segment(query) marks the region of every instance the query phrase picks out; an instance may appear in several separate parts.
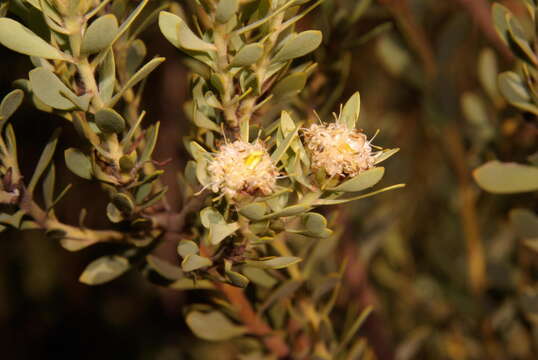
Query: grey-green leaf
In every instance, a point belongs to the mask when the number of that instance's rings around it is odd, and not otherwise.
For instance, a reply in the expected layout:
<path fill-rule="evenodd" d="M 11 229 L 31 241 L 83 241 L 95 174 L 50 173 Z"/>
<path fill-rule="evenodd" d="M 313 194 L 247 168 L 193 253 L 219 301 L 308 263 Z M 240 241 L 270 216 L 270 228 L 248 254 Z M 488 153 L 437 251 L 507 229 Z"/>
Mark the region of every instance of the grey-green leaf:
<path fill-rule="evenodd" d="M 178 16 L 169 12 L 161 11 L 159 15 L 159 27 L 166 39 L 176 47 L 187 50 L 202 51 L 210 51 L 216 49 L 214 45 L 204 41 L 195 35 L 184 21 Z"/>
<path fill-rule="evenodd" d="M 222 224 L 216 224 L 214 223 L 209 225 L 209 240 L 212 245 L 217 245 L 223 240 L 237 231 L 239 227 L 238 223 Z"/>
<path fill-rule="evenodd" d="M 108 108 L 104 108 L 99 110 L 95 113 L 95 121 L 100 130 L 105 133 L 114 133 L 121 134 L 125 129 L 125 121 L 122 116 L 112 109 Z"/>
<path fill-rule="evenodd" d="M 28 193 L 32 193 L 39 180 L 50 163 L 54 155 L 56 148 L 61 129 L 56 129 L 53 134 L 42 153 L 31 179 L 27 189 Z"/>
<path fill-rule="evenodd" d="M 275 62 L 281 62 L 286 61 L 303 56 L 317 49 L 322 40 L 322 32 L 315 30 L 307 30 L 296 35 L 292 35 L 285 39 L 281 49 L 277 53 L 272 60 Z"/>
<path fill-rule="evenodd" d="M 117 256 L 106 256 L 97 259 L 90 263 L 79 277 L 79 281 L 88 285 L 99 285 L 110 281 L 124 274 L 130 268 L 129 262 L 125 257 Z"/>
<path fill-rule="evenodd" d="M 118 31 L 118 22 L 116 18 L 113 14 L 108 14 L 98 18 L 90 24 L 85 33 L 82 42 L 81 52 L 84 54 L 91 54 L 96 53 L 108 47 L 112 42 Z"/>
<path fill-rule="evenodd" d="M 516 73 L 509 71 L 499 74 L 498 81 L 499 90 L 509 103 L 525 111 L 538 115 L 538 107 L 531 103 L 532 100 L 528 90 L 522 78 Z"/>
<path fill-rule="evenodd" d="M 216 19 L 221 23 L 227 23 L 237 11 L 239 6 L 239 0 L 220 0 L 217 6 L 216 13 Z"/>
<path fill-rule="evenodd" d="M 2 100 L 0 104 L 0 115 L 3 119 L 1 120 L 0 127 L 0 131 L 3 127 L 3 124 L 7 121 L 18 108 L 21 104 L 24 97 L 24 93 L 21 89 L 16 89 L 7 94 Z"/>
<path fill-rule="evenodd" d="M 327 189 L 333 191 L 352 192 L 356 192 L 364 190 L 373 186 L 379 182 L 382 178 L 384 174 L 385 169 L 382 167 L 376 167 L 361 173 L 337 186 L 333 188 Z"/>
<path fill-rule="evenodd" d="M 248 330 L 244 327 L 235 325 L 224 315 L 217 311 L 213 311 L 206 313 L 194 311 L 188 314 L 186 318 L 186 322 L 194 334 L 201 339 L 212 341 L 222 341 L 231 339 L 245 334 Z"/>
<path fill-rule="evenodd" d="M 78 98 L 52 71 L 43 67 L 38 67 L 29 72 L 29 78 L 33 93 L 40 100 L 47 105 L 60 110 L 68 110 L 74 108 L 75 104 L 70 99 Z"/>
<path fill-rule="evenodd" d="M 212 261 L 208 258 L 195 254 L 190 254 L 192 255 L 187 255 L 183 260 L 181 264 L 182 270 L 186 272 L 188 272 L 208 267 L 212 265 Z"/>
<path fill-rule="evenodd" d="M 343 108 L 342 112 L 340 116 L 339 121 L 344 124 L 350 129 L 354 129 L 359 118 L 361 105 L 360 94 L 359 92 L 355 92 L 346 103 Z"/>
<path fill-rule="evenodd" d="M 473 172 L 474 177 L 480 187 L 489 192 L 496 193 L 505 194 L 529 192 L 538 190 L 538 167 L 531 166 L 514 163 L 504 163 L 497 161 L 491 161 L 478 168 Z"/>
<path fill-rule="evenodd" d="M 258 43 L 253 43 L 244 46 L 239 50 L 233 59 L 231 63 L 231 67 L 244 67 L 249 66 L 255 63 L 260 59 L 263 54 L 264 49 L 262 45 Z"/>
<path fill-rule="evenodd" d="M 267 210 L 267 206 L 263 203 L 257 203 L 252 203 L 242 207 L 239 209 L 239 213 L 244 216 L 252 220 L 262 220 Z"/>
<path fill-rule="evenodd" d="M 286 268 L 303 260 L 299 257 L 285 256 L 283 257 L 273 257 L 268 259 L 260 260 L 247 260 L 246 263 L 247 265 L 261 268 L 272 269 L 279 269 Z"/>
<path fill-rule="evenodd" d="M 516 208 L 510 211 L 510 220 L 512 224 L 513 224 L 518 235 L 523 238 L 538 238 L 538 216 L 531 211 L 527 209 Z"/>
<path fill-rule="evenodd" d="M 178 245 L 177 247 L 177 251 L 179 255 L 183 258 L 193 254 L 197 254 L 199 250 L 198 246 L 194 241 L 188 240 L 181 240 Z"/>
<path fill-rule="evenodd" d="M 286 77 L 276 84 L 272 91 L 275 96 L 280 98 L 294 95 L 300 91 L 305 87 L 308 76 L 305 72 L 298 72 L 290 75 Z"/>
<path fill-rule="evenodd" d="M 61 60 L 65 60 L 68 58 L 63 53 L 51 45 L 27 28 L 15 20 L 8 18 L 0 18 L 0 43 L 10 49 L 23 54 L 49 59 Z"/>
<path fill-rule="evenodd" d="M 232 271 L 226 271 L 226 275 L 232 284 L 238 287 L 244 288 L 248 286 L 249 282 L 249 279 L 243 275 L 239 273 Z"/>
<path fill-rule="evenodd" d="M 129 79 L 119 92 L 112 98 L 108 104 L 109 107 L 113 107 L 121 98 L 126 91 L 137 84 L 143 80 L 163 62 L 166 59 L 162 57 L 158 57 L 151 60 L 147 63 L 133 75 Z"/>
<path fill-rule="evenodd" d="M 65 163 L 69 170 L 78 176 L 85 179 L 91 179 L 93 174 L 91 161 L 89 157 L 81 151 L 74 148 L 70 148 L 64 151 Z"/>

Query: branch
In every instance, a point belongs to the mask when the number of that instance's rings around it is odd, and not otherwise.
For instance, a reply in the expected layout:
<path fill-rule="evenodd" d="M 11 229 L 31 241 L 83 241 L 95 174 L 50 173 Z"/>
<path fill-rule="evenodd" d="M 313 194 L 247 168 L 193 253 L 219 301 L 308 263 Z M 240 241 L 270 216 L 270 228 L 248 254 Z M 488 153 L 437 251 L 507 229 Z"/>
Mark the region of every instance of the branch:
<path fill-rule="evenodd" d="M 236 309 L 239 317 L 250 333 L 261 337 L 265 345 L 272 353 L 280 358 L 286 357 L 290 351 L 282 336 L 274 332 L 272 328 L 257 315 L 251 306 L 242 289 L 221 283 L 215 283 L 216 287 L 225 295 L 228 300 Z"/>

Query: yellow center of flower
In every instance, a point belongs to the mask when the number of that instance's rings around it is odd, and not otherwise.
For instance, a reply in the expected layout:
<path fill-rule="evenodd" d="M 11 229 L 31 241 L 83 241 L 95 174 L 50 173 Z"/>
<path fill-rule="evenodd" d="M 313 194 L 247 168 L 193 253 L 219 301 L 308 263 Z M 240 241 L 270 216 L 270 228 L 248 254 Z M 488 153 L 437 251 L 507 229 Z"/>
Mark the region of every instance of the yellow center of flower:
<path fill-rule="evenodd" d="M 248 155 L 245 159 L 244 162 L 247 166 L 249 170 L 253 170 L 262 159 L 262 157 L 264 153 L 260 151 L 254 151 Z"/>

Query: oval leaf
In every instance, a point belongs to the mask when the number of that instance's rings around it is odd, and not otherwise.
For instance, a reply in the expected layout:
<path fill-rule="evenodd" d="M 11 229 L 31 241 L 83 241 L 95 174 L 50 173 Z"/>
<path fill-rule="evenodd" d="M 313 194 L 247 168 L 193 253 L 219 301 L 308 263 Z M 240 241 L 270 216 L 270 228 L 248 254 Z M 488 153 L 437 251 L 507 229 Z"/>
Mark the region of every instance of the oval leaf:
<path fill-rule="evenodd" d="M 37 98 L 47 105 L 60 110 L 68 110 L 74 108 L 75 104 L 70 99 L 76 98 L 76 96 L 52 71 L 43 67 L 38 67 L 29 72 L 29 78 L 32 89 L 32 91 Z"/>
<path fill-rule="evenodd" d="M 208 267 L 212 265 L 212 261 L 208 258 L 196 254 L 192 254 L 187 256 L 183 259 L 181 266 L 183 271 L 188 272 Z"/>
<path fill-rule="evenodd" d="M 260 59 L 263 54 L 264 49 L 262 45 L 258 43 L 254 43 L 246 45 L 239 50 L 233 59 L 231 63 L 231 67 L 242 67 L 249 66 L 255 63 Z"/>
<path fill-rule="evenodd" d="M 198 245 L 194 242 L 190 240 L 181 240 L 178 245 L 177 250 L 178 254 L 183 258 L 193 254 L 197 254 L 199 250 Z"/>
<path fill-rule="evenodd" d="M 95 113 L 95 121 L 100 130 L 105 133 L 114 133 L 121 134 L 125 129 L 125 121 L 122 116 L 112 109 L 108 108 L 103 108 L 105 109 L 101 109 Z"/>
<path fill-rule="evenodd" d="M 216 19 L 221 23 L 227 23 L 231 18 L 238 10 L 239 2 L 238 0 L 220 0 L 217 6 L 216 13 Z"/>
<path fill-rule="evenodd" d="M 90 263 L 79 277 L 79 281 L 88 285 L 99 285 L 110 281 L 124 274 L 130 268 L 129 262 L 126 258 L 119 256 L 106 256 L 97 259 Z"/>
<path fill-rule="evenodd" d="M 0 18 L 0 43 L 10 49 L 23 54 L 49 59 L 62 60 L 66 60 L 66 56 L 60 51 L 49 44 L 23 25 L 16 21 L 9 18 Z"/>
<path fill-rule="evenodd" d="M 497 161 L 491 161 L 473 171 L 473 176 L 480 187 L 489 192 L 504 194 L 518 193 L 534 191 L 538 191 L 538 167 L 536 167 L 514 163 L 504 163 Z"/>
<path fill-rule="evenodd" d="M 159 27 L 166 39 L 176 47 L 187 50 L 202 51 L 208 51 L 215 50 L 215 46 L 202 40 L 193 33 L 185 22 L 178 16 L 169 12 L 161 11 L 159 15 Z"/>
<path fill-rule="evenodd" d="M 112 42 L 118 31 L 118 22 L 116 18 L 113 14 L 108 14 L 98 18 L 90 24 L 85 33 L 82 42 L 81 52 L 84 54 L 91 54 L 96 53 L 108 47 Z"/>
<path fill-rule="evenodd" d="M 333 191 L 352 192 L 356 192 L 364 190 L 373 186 L 377 184 L 382 178 L 384 174 L 385 169 L 382 167 L 376 167 L 361 173 L 337 186 L 333 188 L 327 189 Z"/>
<path fill-rule="evenodd" d="M 273 58 L 273 62 L 281 62 L 286 61 L 303 56 L 317 49 L 322 40 L 322 32 L 315 30 L 308 30 L 300 33 L 296 35 L 292 35 L 285 40 L 281 48 Z"/>
<path fill-rule="evenodd" d="M 70 148 L 64 151 L 64 156 L 66 164 L 69 170 L 75 174 L 80 177 L 88 180 L 92 178 L 92 164 L 90 158 L 81 151 L 74 148 Z"/>
<path fill-rule="evenodd" d="M 205 313 L 194 311 L 188 314 L 186 318 L 186 322 L 195 335 L 202 339 L 212 341 L 222 341 L 231 339 L 235 337 L 243 335 L 247 331 L 245 327 L 235 325 L 224 315 L 216 310 L 208 313 Z"/>

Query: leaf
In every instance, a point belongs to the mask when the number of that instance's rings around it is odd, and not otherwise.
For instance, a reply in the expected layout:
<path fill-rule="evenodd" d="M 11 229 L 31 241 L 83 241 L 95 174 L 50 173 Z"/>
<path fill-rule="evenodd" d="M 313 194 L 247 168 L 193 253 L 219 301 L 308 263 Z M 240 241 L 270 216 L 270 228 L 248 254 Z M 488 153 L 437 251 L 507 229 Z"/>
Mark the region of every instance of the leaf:
<path fill-rule="evenodd" d="M 219 212 L 214 208 L 210 207 L 206 207 L 200 211 L 200 219 L 202 224 L 205 228 L 209 229 L 212 224 L 226 224 L 225 220 L 221 213 Z"/>
<path fill-rule="evenodd" d="M 514 16 L 510 15 L 508 18 L 509 32 L 509 37 L 511 41 L 512 48 L 514 48 L 515 52 L 519 57 L 533 65 L 536 66 L 538 65 L 538 59 L 535 54 L 530 44 L 525 35 L 522 26 Z"/>
<path fill-rule="evenodd" d="M 92 178 L 93 171 L 92 170 L 92 164 L 90 158 L 81 151 L 74 148 L 70 148 L 64 151 L 64 156 L 66 165 L 71 172 L 82 178 L 89 180 Z"/>
<path fill-rule="evenodd" d="M 109 49 L 103 61 L 99 67 L 99 94 L 103 102 L 106 103 L 110 102 L 111 98 L 112 98 L 116 83 L 116 74 L 115 70 L 116 68 L 114 56 L 114 51 L 111 49 Z"/>
<path fill-rule="evenodd" d="M 137 84 L 144 79 L 163 62 L 164 62 L 165 58 L 159 57 L 151 60 L 147 63 L 133 75 L 129 79 L 123 87 L 107 104 L 111 108 L 118 102 L 126 91 Z"/>
<path fill-rule="evenodd" d="M 218 245 L 223 240 L 237 231 L 239 227 L 238 223 L 234 222 L 235 223 L 223 224 L 218 224 L 212 223 L 209 227 L 209 240 L 212 245 Z"/>
<path fill-rule="evenodd" d="M 224 24 L 228 22 L 237 11 L 239 6 L 239 0 L 220 0 L 217 6 L 216 13 L 216 18 L 219 22 Z"/>
<path fill-rule="evenodd" d="M 285 256 L 283 257 L 272 257 L 267 259 L 261 260 L 246 260 L 246 264 L 250 266 L 267 269 L 279 269 L 286 268 L 303 260 L 299 257 Z"/>
<path fill-rule="evenodd" d="M 382 178 L 384 174 L 385 170 L 383 167 L 376 167 L 360 173 L 354 177 L 346 181 L 335 187 L 327 189 L 333 191 L 352 192 L 356 192 L 364 190 L 373 186 L 377 184 Z"/>
<path fill-rule="evenodd" d="M 226 275 L 232 284 L 238 287 L 243 288 L 247 287 L 249 283 L 249 279 L 243 275 L 239 273 L 232 271 L 225 271 Z"/>
<path fill-rule="evenodd" d="M 21 89 L 16 89 L 7 94 L 2 100 L 0 104 L 0 117 L 2 118 L 0 121 L 0 131 L 2 130 L 4 125 L 7 121 L 18 108 L 21 104 L 24 97 L 24 93 Z"/>
<path fill-rule="evenodd" d="M 324 216 L 318 213 L 310 212 L 303 215 L 302 220 L 304 225 L 308 232 L 314 235 L 324 234 L 327 227 L 327 221 Z"/>
<path fill-rule="evenodd" d="M 195 35 L 181 18 L 174 14 L 162 10 L 159 15 L 159 27 L 162 33 L 169 42 L 176 47 L 187 50 L 202 51 L 212 51 L 217 50 L 213 44 L 204 41 Z"/>
<path fill-rule="evenodd" d="M 311 209 L 311 206 L 308 204 L 295 204 L 297 205 L 292 205 L 284 208 L 276 212 L 268 214 L 269 215 L 264 216 L 264 219 L 266 219 L 278 217 L 284 217 L 297 215 L 307 211 Z"/>
<path fill-rule="evenodd" d="M 289 298 L 300 288 L 303 283 L 302 281 L 294 280 L 283 282 L 278 288 L 274 289 L 268 297 L 258 309 L 258 313 L 260 314 L 264 312 L 272 305 L 276 302 L 285 298 Z"/>
<path fill-rule="evenodd" d="M 392 149 L 385 149 L 376 155 L 374 164 L 376 165 L 386 160 L 391 157 L 398 152 L 399 152 L 400 149 L 398 148 L 394 148 Z"/>
<path fill-rule="evenodd" d="M 187 255 L 183 260 L 181 264 L 182 270 L 186 272 L 188 272 L 208 267 L 212 265 L 212 261 L 208 258 L 195 254 L 190 254 L 192 255 Z"/>
<path fill-rule="evenodd" d="M 84 54 L 93 54 L 105 49 L 110 45 L 117 34 L 119 29 L 116 17 L 112 14 L 107 14 L 98 18 L 90 24 L 85 33 L 82 40 L 81 53 Z"/>
<path fill-rule="evenodd" d="M 242 271 L 245 276 L 251 281 L 257 285 L 268 288 L 272 288 L 278 281 L 264 270 L 259 268 L 254 267 L 245 266 Z"/>
<path fill-rule="evenodd" d="M 37 164 L 29 184 L 27 190 L 31 194 L 35 188 L 39 180 L 49 165 L 53 158 L 58 140 L 61 131 L 60 127 L 54 131 L 54 132 L 51 138 L 48 142 L 43 151 Z"/>
<path fill-rule="evenodd" d="M 121 134 L 125 129 L 125 121 L 121 115 L 114 110 L 110 108 L 105 108 L 98 110 L 95 114 L 95 121 L 100 130 L 105 133 L 112 133 Z"/>
<path fill-rule="evenodd" d="M 531 103 L 531 97 L 527 88 L 520 76 L 516 73 L 509 71 L 499 74 L 498 81 L 499 90 L 501 93 L 510 104 L 523 110 L 538 115 L 538 107 Z"/>
<path fill-rule="evenodd" d="M 384 192 L 393 190 L 405 187 L 405 184 L 397 184 L 395 185 L 389 186 L 372 192 L 347 198 L 337 199 L 320 199 L 316 201 L 314 205 L 336 205 L 358 200 L 370 197 Z"/>
<path fill-rule="evenodd" d="M 538 191 L 538 167 L 536 167 L 514 163 L 504 163 L 497 161 L 491 161 L 474 170 L 473 175 L 476 181 L 481 188 L 489 192 L 503 194 L 507 194 Z"/>
<path fill-rule="evenodd" d="M 497 2 L 492 5 L 492 16 L 494 25 L 497 32 L 499 36 L 505 43 L 505 44 L 509 46 L 509 30 L 508 17 L 512 15 L 510 11 L 504 6 Z"/>
<path fill-rule="evenodd" d="M 74 99 L 78 97 L 50 70 L 43 67 L 38 67 L 29 72 L 29 78 L 32 90 L 32 91 L 37 98 L 47 105 L 60 110 L 68 110 L 74 108 L 75 104 L 69 99 Z"/>
<path fill-rule="evenodd" d="M 126 70 L 129 75 L 134 74 L 139 67 L 142 63 L 147 53 L 146 46 L 142 40 L 137 39 L 132 42 L 127 51 L 126 66 Z"/>
<path fill-rule="evenodd" d="M 346 103 L 343 108 L 341 115 L 340 113 L 339 122 L 344 124 L 350 129 L 354 129 L 359 118 L 361 105 L 360 94 L 359 92 L 355 92 Z"/>
<path fill-rule="evenodd" d="M 280 98 L 294 95 L 299 92 L 305 87 L 308 75 L 304 72 L 298 72 L 290 75 L 286 77 L 276 84 L 272 91 L 275 96 Z"/>
<path fill-rule="evenodd" d="M 99 285 L 115 279 L 125 273 L 130 267 L 129 262 L 125 257 L 117 256 L 105 256 L 95 260 L 88 265 L 80 276 L 79 281 L 88 285 Z"/>
<path fill-rule="evenodd" d="M 172 264 L 156 256 L 152 255 L 146 256 L 147 267 L 145 275 L 153 282 L 164 286 L 169 285 L 174 282 L 182 279 L 185 277 L 183 271 L 179 267 Z"/>
<path fill-rule="evenodd" d="M 146 142 L 145 146 L 139 161 L 142 163 L 144 163 L 150 160 L 156 144 L 159 133 L 160 124 L 159 122 L 149 127 L 149 128 L 146 132 L 145 138 Z"/>
<path fill-rule="evenodd" d="M 517 235 L 523 238 L 538 238 L 538 216 L 529 210 L 525 209 L 514 209 L 510 211 L 510 220 L 515 228 Z"/>
<path fill-rule="evenodd" d="M 0 43 L 10 49 L 23 54 L 49 59 L 60 60 L 67 60 L 67 56 L 60 51 L 49 44 L 23 25 L 13 19 L 2 17 L 4 18 L 0 18 Z"/>
<path fill-rule="evenodd" d="M 298 123 L 293 132 L 288 133 L 288 134 L 282 143 L 280 143 L 276 150 L 275 150 L 271 156 L 271 159 L 274 164 L 277 164 L 290 146 L 296 137 L 299 130 L 302 124 Z M 285 118 L 286 112 L 283 112 L 282 117 L 283 118 Z"/>
<path fill-rule="evenodd" d="M 259 203 L 252 203 L 242 207 L 239 209 L 239 213 L 244 216 L 252 220 L 262 220 L 267 210 L 267 206 L 265 204 L 261 203 L 257 202 Z"/>
<path fill-rule="evenodd" d="M 125 214 L 129 215 L 130 214 L 134 211 L 135 206 L 133 202 L 130 197 L 126 194 L 122 193 L 118 193 L 112 198 L 111 202 L 121 211 Z"/>
<path fill-rule="evenodd" d="M 201 339 L 212 341 L 222 341 L 231 339 L 245 334 L 248 330 L 244 327 L 235 325 L 224 315 L 220 312 L 216 311 L 205 313 L 197 311 L 191 311 L 186 317 L 186 323 L 194 334 Z"/>
<path fill-rule="evenodd" d="M 317 49 L 321 43 L 322 39 L 322 32 L 315 30 L 309 30 L 300 33 L 291 35 L 284 40 L 281 48 L 273 58 L 273 62 L 282 62 L 303 56 Z"/>
<path fill-rule="evenodd" d="M 50 165 L 49 170 L 45 176 L 42 186 L 43 188 L 43 196 L 46 208 L 49 209 L 53 207 L 54 199 L 54 189 L 55 185 L 56 173 L 54 164 Z"/>
<path fill-rule="evenodd" d="M 199 248 L 197 244 L 193 241 L 189 240 L 181 240 L 178 245 L 177 247 L 177 251 L 179 255 L 183 258 L 193 254 L 197 254 L 199 250 Z"/>
<path fill-rule="evenodd" d="M 253 44 L 248 44 L 242 47 L 237 53 L 233 59 L 230 65 L 232 67 L 245 67 L 254 64 L 262 57 L 264 49 L 262 45 L 258 43 L 251 43 Z"/>
<path fill-rule="evenodd" d="M 106 210 L 107 216 L 109 220 L 113 223 L 119 223 L 125 220 L 125 219 L 123 215 L 119 209 L 112 203 L 108 203 Z"/>

